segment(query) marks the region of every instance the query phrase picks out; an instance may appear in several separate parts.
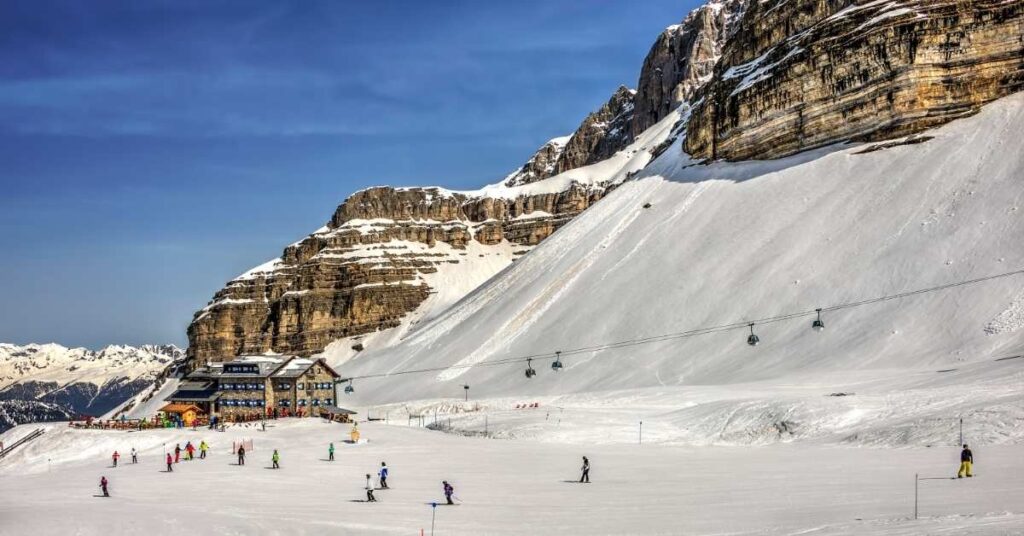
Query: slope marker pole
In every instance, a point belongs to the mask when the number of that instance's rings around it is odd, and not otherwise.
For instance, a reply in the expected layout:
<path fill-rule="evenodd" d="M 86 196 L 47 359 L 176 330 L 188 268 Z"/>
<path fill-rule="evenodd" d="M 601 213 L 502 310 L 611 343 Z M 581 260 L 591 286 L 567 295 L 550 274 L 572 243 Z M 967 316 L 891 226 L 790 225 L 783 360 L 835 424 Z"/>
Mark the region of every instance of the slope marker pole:
<path fill-rule="evenodd" d="M 918 518 L 918 498 L 919 474 L 915 473 L 914 499 L 914 519 L 917 520 Z"/>

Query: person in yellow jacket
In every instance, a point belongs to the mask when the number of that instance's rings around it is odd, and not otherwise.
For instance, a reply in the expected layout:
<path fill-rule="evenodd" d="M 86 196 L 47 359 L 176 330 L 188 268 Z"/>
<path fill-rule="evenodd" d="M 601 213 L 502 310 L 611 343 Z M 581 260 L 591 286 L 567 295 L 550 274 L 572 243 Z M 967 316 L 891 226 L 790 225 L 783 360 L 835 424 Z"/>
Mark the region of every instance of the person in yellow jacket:
<path fill-rule="evenodd" d="M 961 462 L 957 477 L 959 478 L 968 477 L 972 477 L 973 454 L 966 443 L 964 444 L 961 454 Z"/>
<path fill-rule="evenodd" d="M 204 442 L 206 441 L 202 440 L 199 446 L 200 452 L 200 459 L 205 459 L 209 446 Z"/>

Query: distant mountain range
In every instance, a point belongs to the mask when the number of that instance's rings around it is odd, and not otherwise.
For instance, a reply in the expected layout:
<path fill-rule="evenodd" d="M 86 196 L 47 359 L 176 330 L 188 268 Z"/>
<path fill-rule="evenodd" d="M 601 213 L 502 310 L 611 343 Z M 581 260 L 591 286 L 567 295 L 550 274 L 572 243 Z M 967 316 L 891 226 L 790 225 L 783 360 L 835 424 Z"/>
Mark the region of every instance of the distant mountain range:
<path fill-rule="evenodd" d="M 137 347 L 113 344 L 98 351 L 81 348 L 68 348 L 58 344 L 30 344 L 24 346 L 0 343 L 0 431 L 25 422 L 62 420 L 82 416 L 101 416 L 152 385 L 161 372 L 174 362 L 183 358 L 186 352 L 172 345 L 144 345 Z"/>

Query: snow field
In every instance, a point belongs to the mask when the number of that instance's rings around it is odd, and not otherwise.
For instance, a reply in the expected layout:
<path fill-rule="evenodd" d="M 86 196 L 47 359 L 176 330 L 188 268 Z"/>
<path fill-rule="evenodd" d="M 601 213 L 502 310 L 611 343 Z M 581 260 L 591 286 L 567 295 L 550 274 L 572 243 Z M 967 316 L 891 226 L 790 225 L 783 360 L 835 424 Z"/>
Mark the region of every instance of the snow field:
<path fill-rule="evenodd" d="M 324 534 L 417 534 L 430 523 L 430 502 L 442 499 L 440 481 L 449 479 L 462 503 L 455 507 L 438 507 L 436 535 L 537 534 L 913 534 L 927 531 L 985 534 L 1012 534 L 1024 532 L 1024 517 L 1018 512 L 1023 499 L 1024 457 L 1017 446 L 976 447 L 978 479 L 921 481 L 921 520 L 913 522 L 913 475 L 948 477 L 957 469 L 956 447 L 882 449 L 795 445 L 764 447 L 671 447 L 659 445 L 576 445 L 461 437 L 420 429 L 371 423 L 359 426 L 369 443 L 354 445 L 341 443 L 350 427 L 311 419 L 272 422 L 267 432 L 232 427 L 225 433 L 170 430 L 136 432 L 52 430 L 37 441 L 34 451 L 0 462 L 0 534 Z M 178 463 L 173 473 L 162 473 L 162 444 L 204 439 L 212 446 L 208 460 Z M 378 504 L 361 503 L 365 473 L 375 473 L 382 460 L 391 468 L 390 490 L 377 491 Z M 141 446 L 141 464 L 110 468 L 109 451 L 127 452 L 134 442 Z M 255 446 L 242 468 L 228 452 L 230 441 L 253 437 Z M 582 454 L 592 459 L 591 485 L 575 483 Z M 96 498 L 100 474 L 110 479 L 111 499 Z M 282 470 L 268 469 L 273 448 L 280 449 Z M 48 451 L 57 460 L 48 472 L 37 454 Z M 328 442 L 336 442 L 336 462 L 325 462 Z"/>

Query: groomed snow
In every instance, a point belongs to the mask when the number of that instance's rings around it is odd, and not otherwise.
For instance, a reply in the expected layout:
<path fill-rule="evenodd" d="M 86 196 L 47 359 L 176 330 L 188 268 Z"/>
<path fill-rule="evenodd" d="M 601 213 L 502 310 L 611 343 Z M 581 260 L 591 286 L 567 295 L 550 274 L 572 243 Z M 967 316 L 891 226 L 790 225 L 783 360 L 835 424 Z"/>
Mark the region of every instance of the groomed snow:
<path fill-rule="evenodd" d="M 696 534 L 1018 534 L 1024 531 L 1023 500 L 1024 459 L 1016 447 L 976 448 L 978 478 L 950 481 L 958 460 L 956 447 L 884 450 L 791 445 L 735 449 L 626 444 L 605 445 L 561 444 L 452 436 L 419 428 L 371 423 L 359 425 L 366 443 L 346 444 L 349 426 L 308 419 L 271 422 L 266 432 L 232 426 L 225 432 L 162 430 L 140 432 L 74 431 L 58 425 L 0 463 L 0 535 L 61 534 L 93 535 L 266 534 L 414 535 L 430 531 L 432 501 L 442 502 L 441 480 L 452 482 L 459 505 L 437 507 L 435 535 Z M 173 473 L 163 473 L 164 448 L 206 440 L 212 447 L 208 459 L 178 463 Z M 382 460 L 390 466 L 389 489 L 376 491 L 379 503 L 364 503 L 364 474 L 375 474 Z M 244 438 L 254 440 L 245 467 L 236 466 L 229 445 Z M 933 479 L 920 481 L 920 520 L 913 520 L 914 473 Z M 580 456 L 592 460 L 591 484 L 578 484 Z M 99 476 L 108 477 L 112 498 L 97 497 Z M 272 449 L 281 451 L 281 470 L 269 469 Z M 139 465 L 130 465 L 127 453 L 133 446 L 141 451 Z M 330 441 L 337 447 L 335 463 L 324 461 Z M 117 469 L 109 467 L 114 449 L 125 455 Z M 24 426 L 0 436 L 6 442 Z"/>

